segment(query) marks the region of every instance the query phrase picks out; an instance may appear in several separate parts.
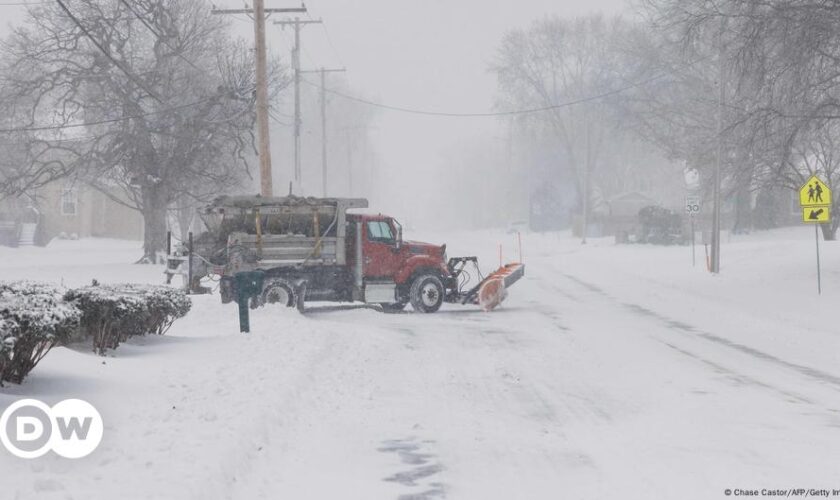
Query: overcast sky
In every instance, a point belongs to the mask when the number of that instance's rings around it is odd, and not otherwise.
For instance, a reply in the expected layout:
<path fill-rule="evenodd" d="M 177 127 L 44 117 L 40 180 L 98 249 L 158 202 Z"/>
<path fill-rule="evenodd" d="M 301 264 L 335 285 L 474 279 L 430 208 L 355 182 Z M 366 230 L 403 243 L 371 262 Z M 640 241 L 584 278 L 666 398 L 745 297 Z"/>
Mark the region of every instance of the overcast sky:
<path fill-rule="evenodd" d="M 347 79 L 350 85 L 364 96 L 380 102 L 398 106 L 448 112 L 480 112 L 492 110 L 496 88 L 494 76 L 487 71 L 503 35 L 509 29 L 526 26 L 532 21 L 548 14 L 570 17 L 594 12 L 619 13 L 626 9 L 624 0 L 590 0 L 573 2 L 561 0 L 522 0 L 503 2 L 479 0 L 312 0 L 306 2 L 312 18 L 323 18 L 332 46 L 323 28 L 317 25 L 307 26 L 302 33 L 302 65 L 310 67 L 348 67 Z M 455 144 L 474 141 L 476 137 L 501 136 L 494 118 L 459 118 L 427 117 L 381 110 L 373 134 L 376 149 L 383 159 L 383 167 L 419 170 L 443 162 L 441 156 Z M 292 35 L 276 26 L 269 26 L 269 36 L 272 50 L 278 51 L 287 62 Z M 8 23 L 20 20 L 22 7 L 0 6 L 0 14 Z M 235 25 L 242 36 L 252 38 L 252 28 L 245 16 L 238 16 Z M 241 8 L 244 0 L 214 0 L 218 7 Z M 266 0 L 266 7 L 297 6 L 293 1 Z M 1 4 L 20 0 L 0 0 Z"/>
<path fill-rule="evenodd" d="M 307 1 L 311 17 L 323 19 L 336 50 L 329 46 L 323 29 L 313 25 L 303 30 L 302 43 L 309 55 L 303 53 L 303 64 L 346 66 L 348 82 L 366 96 L 383 103 L 397 106 L 449 112 L 479 112 L 492 110 L 497 85 L 494 77 L 488 70 L 503 35 L 508 29 L 524 26 L 544 15 L 574 16 L 592 12 L 619 13 L 625 4 L 622 0 L 591 0 L 574 2 L 558 0 L 518 0 L 514 2 L 489 2 L 485 0 L 371 0 L 359 1 L 337 0 Z M 453 144 L 469 142 L 477 136 L 500 136 L 495 118 L 460 118 L 428 117 L 381 110 L 377 121 L 376 148 L 383 156 L 385 167 L 421 169 L 442 161 L 441 157 Z M 267 4 L 286 5 L 278 0 L 268 0 Z M 227 0 L 228 5 L 238 5 L 236 0 Z"/>

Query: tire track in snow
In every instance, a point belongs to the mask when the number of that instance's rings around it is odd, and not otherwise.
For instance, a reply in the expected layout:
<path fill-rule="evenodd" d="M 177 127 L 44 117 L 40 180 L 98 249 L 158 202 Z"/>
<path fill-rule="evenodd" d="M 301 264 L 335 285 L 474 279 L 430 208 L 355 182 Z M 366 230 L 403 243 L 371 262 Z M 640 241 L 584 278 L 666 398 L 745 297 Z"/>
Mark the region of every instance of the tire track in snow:
<path fill-rule="evenodd" d="M 621 305 L 640 315 L 648 316 L 657 320 L 669 327 L 693 334 L 697 337 L 741 352 L 751 356 L 798 372 L 803 375 L 810 377 L 822 382 L 828 383 L 840 388 L 840 377 L 835 376 L 817 369 L 790 362 L 756 349 L 699 329 L 679 321 L 667 317 L 656 312 L 633 303 L 622 303 Z"/>
<path fill-rule="evenodd" d="M 498 440 L 497 429 L 501 422 L 508 422 L 501 427 L 515 426 L 536 441 L 525 453 L 509 453 L 510 447 L 496 457 L 497 442 L 485 456 L 493 456 L 493 464 L 503 465 L 506 471 L 523 469 L 527 475 L 542 469 L 550 476 L 570 474 L 598 481 L 598 462 L 584 451 L 577 439 L 567 434 L 567 426 L 594 421 L 602 424 L 613 419 L 608 410 L 586 393 L 588 386 L 573 384 L 564 376 L 570 369 L 569 364 L 580 365 L 581 361 L 570 355 L 570 346 L 575 340 L 566 334 L 568 329 L 561 320 L 562 316 L 548 305 L 526 300 L 527 306 L 503 306 L 492 313 L 484 313 L 476 309 L 445 309 L 434 315 L 412 316 L 411 337 L 421 342 L 416 348 L 422 352 L 431 347 L 424 341 L 437 342 L 448 339 L 446 370 L 449 374 L 445 392 L 460 394 L 458 408 L 469 408 L 468 412 L 459 413 L 467 420 L 460 422 L 478 442 Z M 406 334 L 406 317 L 379 316 L 385 325 L 379 325 L 402 335 Z M 477 364 L 463 362 L 464 355 L 486 360 Z M 463 490 L 465 484 L 456 482 L 451 485 L 453 495 Z M 564 296 L 570 303 L 576 300 L 571 296 Z M 529 462 L 539 456 L 537 463 Z"/>
<path fill-rule="evenodd" d="M 799 402 L 814 405 L 813 401 L 797 393 L 784 390 L 760 381 L 756 379 L 732 370 L 720 364 L 668 342 L 660 340 L 661 343 L 674 350 L 684 355 L 702 363 L 712 368 L 716 371 L 729 377 L 739 383 L 752 385 L 777 392 L 795 402 Z"/>
<path fill-rule="evenodd" d="M 641 317 L 646 317 L 659 323 L 673 331 L 678 331 L 694 339 L 702 340 L 710 344 L 749 356 L 752 359 L 760 361 L 788 371 L 793 371 L 808 378 L 829 385 L 834 389 L 840 389 L 840 377 L 817 369 L 788 361 L 760 350 L 722 337 L 677 320 L 635 303 L 623 301 L 611 295 L 600 287 L 567 273 L 559 274 L 592 293 L 613 302 L 617 305 Z M 795 392 L 786 390 L 731 369 L 662 340 L 657 340 L 675 351 L 699 361 L 706 365 L 737 379 L 775 392 L 803 403 L 816 404 L 813 400 Z M 833 412 L 837 411 L 826 404 L 826 409 Z"/>

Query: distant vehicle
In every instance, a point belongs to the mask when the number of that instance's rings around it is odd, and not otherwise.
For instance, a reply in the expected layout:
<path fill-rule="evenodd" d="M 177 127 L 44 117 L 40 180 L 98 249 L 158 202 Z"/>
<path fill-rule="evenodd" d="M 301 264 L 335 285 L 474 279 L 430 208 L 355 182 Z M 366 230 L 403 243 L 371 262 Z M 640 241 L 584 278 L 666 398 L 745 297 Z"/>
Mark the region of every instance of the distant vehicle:
<path fill-rule="evenodd" d="M 529 225 L 527 221 L 514 221 L 509 224 L 507 229 L 507 233 L 510 234 L 526 232 L 529 230 Z"/>
<path fill-rule="evenodd" d="M 175 274 L 190 274 L 186 286 L 198 289 L 202 277 L 212 274 L 221 275 L 220 288 L 223 303 L 231 302 L 238 297 L 235 275 L 244 272 L 257 272 L 262 280 L 262 291 L 252 305 L 274 303 L 302 309 L 304 301 L 359 301 L 381 305 L 386 310 L 401 310 L 410 302 L 415 311 L 427 313 L 438 311 L 443 302 L 480 304 L 486 311 L 492 309 L 505 297 L 506 289 L 524 275 L 524 265 L 520 263 L 507 264 L 476 283 L 470 283 L 470 276 L 480 277 L 476 257 L 455 257 L 447 259 L 446 246 L 403 240 L 402 226 L 391 216 L 347 213 L 349 209 L 368 208 L 367 199 L 341 198 L 231 196 L 218 198 L 200 214 L 209 231 L 196 239 L 192 253 L 181 251 L 169 256 L 167 270 L 170 279 Z M 475 275 L 465 270 L 469 266 L 475 267 Z"/>

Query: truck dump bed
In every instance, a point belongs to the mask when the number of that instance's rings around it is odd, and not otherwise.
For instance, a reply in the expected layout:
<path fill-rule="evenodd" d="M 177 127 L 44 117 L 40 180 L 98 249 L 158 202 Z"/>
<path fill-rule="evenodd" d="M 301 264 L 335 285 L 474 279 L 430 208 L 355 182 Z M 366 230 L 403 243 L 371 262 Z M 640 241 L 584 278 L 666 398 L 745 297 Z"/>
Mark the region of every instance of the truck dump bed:
<path fill-rule="evenodd" d="M 343 250 L 339 252 L 338 237 L 326 235 L 319 238 L 295 235 L 281 235 L 265 234 L 261 236 L 243 233 L 235 232 L 230 234 L 230 242 L 232 249 L 240 246 L 255 252 L 261 265 L 265 267 L 275 267 L 287 265 L 309 265 L 338 264 Z"/>
<path fill-rule="evenodd" d="M 347 264 L 346 245 L 346 210 L 353 208 L 365 208 L 369 206 L 366 199 L 345 198 L 279 197 L 228 196 L 219 198 L 206 208 L 200 216 L 220 244 L 226 245 L 233 271 L 304 265 L 334 265 L 343 266 Z"/>

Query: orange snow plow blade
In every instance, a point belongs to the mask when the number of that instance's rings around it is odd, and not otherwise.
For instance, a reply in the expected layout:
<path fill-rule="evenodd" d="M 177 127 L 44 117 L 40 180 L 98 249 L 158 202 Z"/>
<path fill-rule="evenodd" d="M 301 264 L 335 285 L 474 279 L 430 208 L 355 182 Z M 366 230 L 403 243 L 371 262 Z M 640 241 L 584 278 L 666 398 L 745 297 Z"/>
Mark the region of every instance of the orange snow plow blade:
<path fill-rule="evenodd" d="M 524 264 L 520 263 L 511 263 L 503 266 L 486 277 L 477 287 L 477 293 L 474 300 L 484 311 L 490 311 L 499 305 L 507 297 L 507 289 L 520 279 L 524 274 Z"/>

